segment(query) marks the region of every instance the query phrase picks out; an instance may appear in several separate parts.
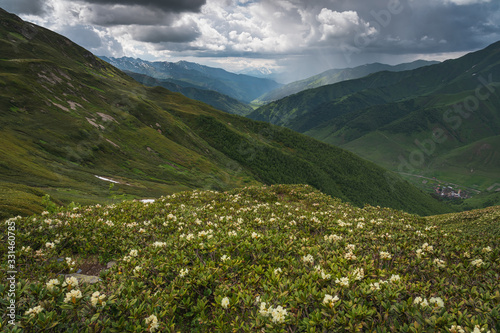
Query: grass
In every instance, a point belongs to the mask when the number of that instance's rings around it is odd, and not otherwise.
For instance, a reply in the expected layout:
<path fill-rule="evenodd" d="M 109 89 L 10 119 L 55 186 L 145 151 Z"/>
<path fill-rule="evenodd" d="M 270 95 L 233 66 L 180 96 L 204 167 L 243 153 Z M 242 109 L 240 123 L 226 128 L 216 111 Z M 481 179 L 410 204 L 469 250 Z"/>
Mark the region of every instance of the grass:
<path fill-rule="evenodd" d="M 498 246 L 500 207 L 424 218 L 391 209 L 369 206 L 359 208 L 325 195 L 309 186 L 278 185 L 268 187 L 254 186 L 227 192 L 191 191 L 173 194 L 147 204 L 130 201 L 110 205 L 76 206 L 24 218 L 12 218 L 0 226 L 2 234 L 15 233 L 16 303 L 16 327 L 9 324 L 10 317 L 3 314 L 0 326 L 3 332 L 60 332 L 77 331 L 100 332 L 257 332 L 450 332 L 454 326 L 460 326 L 468 333 L 477 328 L 496 333 L 500 328 L 500 296 L 498 281 L 500 270 L 500 250 Z M 94 272 L 100 270 L 100 281 L 94 284 L 65 280 L 63 276 L 80 268 Z M 9 268 L 7 258 L 9 244 L 2 242 L 2 276 Z M 7 308 L 9 284 L 0 286 L 1 307 Z M 117 264 L 109 269 L 102 269 L 111 259 Z"/>

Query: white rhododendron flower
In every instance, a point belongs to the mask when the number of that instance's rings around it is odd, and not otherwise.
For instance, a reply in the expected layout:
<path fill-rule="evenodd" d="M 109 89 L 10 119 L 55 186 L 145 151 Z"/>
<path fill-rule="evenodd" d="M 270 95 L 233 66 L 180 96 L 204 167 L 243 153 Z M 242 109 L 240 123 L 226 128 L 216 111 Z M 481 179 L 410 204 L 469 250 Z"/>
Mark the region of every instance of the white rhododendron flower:
<path fill-rule="evenodd" d="M 229 299 L 228 297 L 224 297 L 221 302 L 221 306 L 224 308 L 227 308 L 228 307 L 230 302 L 229 303 Z"/>
<path fill-rule="evenodd" d="M 41 306 L 37 306 L 33 308 L 31 308 L 25 312 L 25 315 L 30 315 L 28 316 L 33 317 L 37 314 L 41 312 L 41 311 L 45 309 Z"/>
<path fill-rule="evenodd" d="M 159 328 L 158 320 L 156 316 L 155 315 L 151 315 L 145 319 L 146 325 L 148 325 L 148 328 L 149 332 L 153 332 L 157 329 Z"/>

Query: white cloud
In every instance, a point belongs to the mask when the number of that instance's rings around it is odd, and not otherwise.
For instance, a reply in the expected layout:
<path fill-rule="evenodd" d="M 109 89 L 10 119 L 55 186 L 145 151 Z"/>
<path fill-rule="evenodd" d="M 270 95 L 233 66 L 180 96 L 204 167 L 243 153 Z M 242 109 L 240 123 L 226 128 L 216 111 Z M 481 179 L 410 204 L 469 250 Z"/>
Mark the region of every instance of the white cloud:
<path fill-rule="evenodd" d="M 369 31 L 369 24 L 360 19 L 356 11 L 349 11 L 339 12 L 331 10 L 327 8 L 323 8 L 317 16 L 318 21 L 320 24 L 320 30 L 322 33 L 321 40 L 327 40 L 331 38 L 342 37 L 348 36 L 360 31 L 363 32 Z"/>

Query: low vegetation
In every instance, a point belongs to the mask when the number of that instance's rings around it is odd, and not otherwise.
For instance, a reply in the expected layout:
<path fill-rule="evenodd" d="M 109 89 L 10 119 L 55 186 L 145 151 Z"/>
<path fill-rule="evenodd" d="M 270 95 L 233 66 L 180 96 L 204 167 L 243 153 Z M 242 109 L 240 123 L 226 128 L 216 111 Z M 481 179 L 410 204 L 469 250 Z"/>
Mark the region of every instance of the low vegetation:
<path fill-rule="evenodd" d="M 16 282 L 17 326 L 10 325 L 6 313 L 2 315 L 0 331 L 6 332 L 258 332 L 498 332 L 500 319 L 499 206 L 483 210 L 424 218 L 391 209 L 369 206 L 358 208 L 323 194 L 309 186 L 278 185 L 269 187 L 249 187 L 228 192 L 196 191 L 177 193 L 149 203 L 126 201 L 118 204 L 52 209 L 34 217 L 8 219 L 0 228 L 4 235 L 15 226 L 17 271 Z M 113 260 L 115 265 L 100 272 L 100 282 L 88 284 L 63 275 L 93 263 L 100 267 Z M 1 245 L 3 276 L 7 270 L 7 242 Z M 1 285 L 0 292 L 2 309 L 8 306 L 7 285 Z"/>

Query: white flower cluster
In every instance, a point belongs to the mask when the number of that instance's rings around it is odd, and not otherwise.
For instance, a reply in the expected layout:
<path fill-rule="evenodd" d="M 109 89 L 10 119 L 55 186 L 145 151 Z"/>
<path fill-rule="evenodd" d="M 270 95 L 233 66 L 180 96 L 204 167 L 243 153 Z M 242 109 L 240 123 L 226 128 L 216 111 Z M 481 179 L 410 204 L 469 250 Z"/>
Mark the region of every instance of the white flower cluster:
<path fill-rule="evenodd" d="M 364 277 L 364 269 L 362 268 L 356 268 L 352 274 L 352 275 L 354 279 L 359 281 L 363 279 Z"/>
<path fill-rule="evenodd" d="M 25 315 L 30 315 L 30 317 L 33 317 L 39 313 L 43 310 L 44 310 L 44 308 L 40 306 L 35 306 L 37 307 L 31 308 L 25 312 Z"/>
<path fill-rule="evenodd" d="M 282 323 L 285 321 L 287 314 L 287 310 L 285 309 L 281 306 L 275 307 L 277 308 L 267 307 L 267 302 L 261 302 L 259 312 L 262 316 L 267 317 L 270 315 L 272 316 L 272 321 L 276 323 Z"/>
<path fill-rule="evenodd" d="M 346 252 L 344 256 L 345 259 L 348 260 L 355 260 L 357 259 L 356 255 L 349 251 L 350 252 Z"/>
<path fill-rule="evenodd" d="M 418 297 L 416 297 L 414 300 L 413 304 L 419 305 L 422 307 L 424 307 L 431 306 L 430 304 L 434 304 L 432 306 L 435 307 L 440 307 L 440 308 L 444 307 L 444 303 L 442 299 L 439 297 L 431 297 L 428 302 L 426 298 Z"/>
<path fill-rule="evenodd" d="M 71 289 L 78 287 L 79 284 L 77 279 L 73 276 L 66 278 L 64 283 L 62 285 L 63 287 L 67 286 Z"/>
<path fill-rule="evenodd" d="M 46 284 L 46 286 L 49 291 L 53 291 L 56 287 L 56 286 L 60 284 L 59 280 L 55 279 L 53 279 L 49 280 Z"/>
<path fill-rule="evenodd" d="M 164 247 L 166 246 L 166 242 L 162 242 L 156 241 L 157 242 L 153 243 L 153 246 L 156 247 Z"/>
<path fill-rule="evenodd" d="M 67 266 L 74 267 L 76 264 L 76 262 L 69 257 L 66 257 L 65 259 L 67 264 L 69 265 Z"/>
<path fill-rule="evenodd" d="M 302 257 L 302 261 L 305 263 L 312 263 L 310 264 L 314 263 L 314 259 L 312 255 L 310 254 L 307 255 Z"/>
<path fill-rule="evenodd" d="M 181 278 L 187 275 L 188 274 L 188 270 L 187 268 L 185 269 L 181 269 L 179 274 L 179 278 L 180 276 Z"/>
<path fill-rule="evenodd" d="M 478 267 L 479 267 L 484 264 L 483 260 L 481 259 L 476 259 L 472 261 L 471 264 L 472 265 Z"/>
<path fill-rule="evenodd" d="M 338 220 L 337 222 L 340 227 L 351 226 L 352 224 L 348 222 L 343 222 L 342 220 Z"/>
<path fill-rule="evenodd" d="M 400 280 L 400 276 L 398 275 L 393 275 L 395 274 L 391 275 L 390 282 L 395 283 L 395 282 L 399 282 Z"/>
<path fill-rule="evenodd" d="M 450 333 L 466 333 L 464 329 L 459 325 L 452 325 L 450 329 Z"/>
<path fill-rule="evenodd" d="M 21 251 L 24 252 L 29 252 L 31 251 L 31 247 L 30 246 L 24 247 L 26 246 L 22 246 Z"/>
<path fill-rule="evenodd" d="M 335 282 L 338 284 L 340 284 L 340 286 L 349 287 L 349 278 L 347 277 L 341 277 L 340 279 L 336 279 Z"/>
<path fill-rule="evenodd" d="M 393 257 L 392 256 L 389 252 L 381 251 L 380 252 L 380 258 L 384 260 L 389 260 Z"/>
<path fill-rule="evenodd" d="M 473 329 L 472 333 L 481 333 L 486 331 L 488 329 L 486 328 L 482 328 L 478 325 L 475 325 L 474 330 Z M 492 332 L 488 330 L 486 333 L 490 333 Z"/>
<path fill-rule="evenodd" d="M 452 325 L 450 329 L 449 328 L 450 333 L 466 333 L 466 332 L 462 326 L 458 325 Z M 486 328 L 482 328 L 478 325 L 475 325 L 474 329 L 471 329 L 471 332 L 474 333 L 483 333 L 483 332 L 487 333 L 491 333 L 491 331 L 485 331 L 487 330 L 487 326 Z"/>
<path fill-rule="evenodd" d="M 483 254 L 484 253 L 488 253 L 492 251 L 492 250 L 490 246 L 488 246 L 482 249 Z"/>
<path fill-rule="evenodd" d="M 331 274 L 324 273 L 326 272 L 322 269 L 321 272 L 321 278 L 325 280 L 329 280 L 331 278 Z"/>
<path fill-rule="evenodd" d="M 92 306 L 96 307 L 98 303 L 104 307 L 106 304 L 107 303 L 103 301 L 106 297 L 106 295 L 105 294 L 101 294 L 99 293 L 101 292 L 97 291 L 92 294 L 91 301 Z"/>
<path fill-rule="evenodd" d="M 254 239 L 260 238 L 261 236 L 261 235 L 255 232 L 252 232 L 251 237 Z"/>
<path fill-rule="evenodd" d="M 229 304 L 230 304 L 229 299 L 228 297 L 224 297 L 221 301 L 221 306 L 224 308 L 228 308 Z"/>
<path fill-rule="evenodd" d="M 71 302 L 75 304 L 78 299 L 82 298 L 82 294 L 80 290 L 74 289 L 67 293 L 64 300 L 64 303 L 69 303 Z"/>
<path fill-rule="evenodd" d="M 436 258 L 437 259 L 434 259 L 433 263 L 440 268 L 442 268 L 446 267 L 445 261 L 444 261 L 440 259 Z"/>
<path fill-rule="evenodd" d="M 150 332 L 154 332 L 159 326 L 157 317 L 155 315 L 151 315 L 145 319 L 145 321 L 148 326 L 149 333 Z"/>
<path fill-rule="evenodd" d="M 226 255 L 223 255 L 221 258 L 222 261 L 224 262 L 231 259 L 230 256 Z"/>
<path fill-rule="evenodd" d="M 328 294 L 325 294 L 325 296 L 323 300 L 323 304 L 325 304 L 327 306 L 332 307 L 334 306 L 335 302 L 339 301 L 339 299 L 337 295 L 335 296 L 334 297 Z"/>
<path fill-rule="evenodd" d="M 376 291 L 381 289 L 382 285 L 387 284 L 390 282 L 392 283 L 396 283 L 400 281 L 401 279 L 399 275 L 396 275 L 392 274 L 389 280 L 379 280 L 378 282 L 370 283 L 370 285 L 369 286 L 371 291 Z"/>
<path fill-rule="evenodd" d="M 334 242 L 342 240 L 342 237 L 334 234 L 332 235 L 325 235 L 324 238 L 325 241 L 330 241 L 328 242 L 336 241 Z"/>

